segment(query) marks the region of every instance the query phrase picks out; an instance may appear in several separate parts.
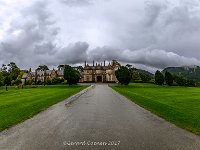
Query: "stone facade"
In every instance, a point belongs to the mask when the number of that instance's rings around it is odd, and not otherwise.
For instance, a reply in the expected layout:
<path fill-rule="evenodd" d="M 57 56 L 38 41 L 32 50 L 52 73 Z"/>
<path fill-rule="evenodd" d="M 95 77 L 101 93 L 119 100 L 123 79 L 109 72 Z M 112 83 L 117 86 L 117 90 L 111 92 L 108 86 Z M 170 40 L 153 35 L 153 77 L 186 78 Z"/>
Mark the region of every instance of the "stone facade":
<path fill-rule="evenodd" d="M 96 66 L 93 60 L 93 65 L 91 66 L 85 63 L 85 67 L 83 68 L 82 81 L 83 82 L 117 82 L 116 75 L 115 77 L 115 72 L 120 66 L 120 64 L 115 60 L 113 60 L 111 64 L 110 62 L 106 67 L 105 62 L 105 60 L 103 66 L 101 62 L 101 64 L 97 64 L 96 62 Z"/>
<path fill-rule="evenodd" d="M 115 75 L 115 71 L 120 67 L 120 64 L 115 60 L 112 61 L 112 62 L 107 65 L 105 65 L 105 60 L 102 66 L 102 62 L 101 64 L 94 63 L 94 61 L 93 61 L 93 65 L 86 64 L 86 62 L 85 61 L 85 65 L 82 70 L 79 69 L 75 67 L 80 73 L 81 76 L 79 82 L 117 82 L 117 80 Z M 28 81 L 34 81 L 32 82 L 39 81 L 43 82 L 46 80 L 51 80 L 54 78 L 58 78 L 63 79 L 64 77 L 64 65 L 59 65 L 58 70 L 52 69 L 54 70 L 38 71 L 32 72 L 31 69 L 26 73 L 23 74 L 22 79 L 22 83 L 24 84 Z"/>
<path fill-rule="evenodd" d="M 54 78 L 58 78 L 62 79 L 64 76 L 64 72 L 63 68 L 62 70 L 58 70 L 52 69 L 54 70 L 38 71 L 37 70 L 34 72 L 32 72 L 31 69 L 27 72 L 29 73 L 24 73 L 22 77 L 22 83 L 24 84 L 29 81 L 36 82 L 34 81 L 39 81 L 44 82 L 46 80 L 52 80 Z"/>

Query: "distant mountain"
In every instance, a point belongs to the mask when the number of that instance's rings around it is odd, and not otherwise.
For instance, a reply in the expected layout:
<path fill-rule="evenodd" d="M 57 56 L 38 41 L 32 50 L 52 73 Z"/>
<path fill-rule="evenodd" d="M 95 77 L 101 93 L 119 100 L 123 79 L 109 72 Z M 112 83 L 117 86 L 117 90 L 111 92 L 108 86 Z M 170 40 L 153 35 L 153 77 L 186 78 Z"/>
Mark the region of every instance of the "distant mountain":
<path fill-rule="evenodd" d="M 154 76 L 154 74 L 150 73 L 150 72 L 145 70 L 139 69 L 132 67 L 131 70 L 133 71 L 137 71 L 137 72 L 145 74 L 153 78 Z"/>
<path fill-rule="evenodd" d="M 167 71 L 170 72 L 170 73 L 175 75 L 184 77 L 188 79 L 196 81 L 200 81 L 200 67 L 198 66 L 186 66 L 182 67 L 170 67 L 166 68 L 161 72 L 164 73 Z"/>
<path fill-rule="evenodd" d="M 137 69 L 138 72 L 145 74 L 151 77 L 155 77 L 153 76 L 155 75 L 145 70 Z"/>

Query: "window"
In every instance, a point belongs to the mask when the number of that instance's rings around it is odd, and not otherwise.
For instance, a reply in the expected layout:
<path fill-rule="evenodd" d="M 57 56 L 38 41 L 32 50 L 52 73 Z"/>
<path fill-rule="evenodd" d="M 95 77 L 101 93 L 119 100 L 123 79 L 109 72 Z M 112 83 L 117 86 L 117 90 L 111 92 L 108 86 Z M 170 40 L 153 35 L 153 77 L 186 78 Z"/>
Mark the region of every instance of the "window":
<path fill-rule="evenodd" d="M 89 76 L 85 77 L 88 79 L 85 80 L 89 81 L 90 80 Z"/>

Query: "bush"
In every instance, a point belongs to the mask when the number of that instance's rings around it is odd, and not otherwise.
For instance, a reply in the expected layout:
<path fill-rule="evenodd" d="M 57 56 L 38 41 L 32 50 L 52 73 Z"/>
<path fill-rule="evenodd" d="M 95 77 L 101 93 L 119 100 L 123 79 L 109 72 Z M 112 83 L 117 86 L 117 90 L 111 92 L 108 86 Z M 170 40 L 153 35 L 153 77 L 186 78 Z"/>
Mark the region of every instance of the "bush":
<path fill-rule="evenodd" d="M 16 78 L 15 83 L 17 85 L 19 85 L 23 82 L 21 80 L 17 79 Z"/>
<path fill-rule="evenodd" d="M 47 79 L 46 82 L 47 85 L 51 85 L 52 83 L 53 82 L 49 79 Z"/>
<path fill-rule="evenodd" d="M 33 80 L 27 80 L 26 83 L 26 85 L 32 85 L 34 82 L 31 81 Z"/>
<path fill-rule="evenodd" d="M 155 83 L 158 85 L 163 85 L 164 83 L 164 78 L 163 74 L 159 71 L 157 70 L 155 74 Z"/>
<path fill-rule="evenodd" d="M 174 78 L 176 83 L 180 86 L 181 86 L 195 87 L 196 86 L 194 81 L 193 80 L 189 80 L 182 77 L 176 76 Z"/>
<path fill-rule="evenodd" d="M 63 79 L 57 78 L 53 78 L 52 80 L 52 84 L 58 84 L 63 82 Z"/>
<path fill-rule="evenodd" d="M 38 80 L 37 83 L 37 85 L 42 85 L 44 83 L 40 80 Z"/>
<path fill-rule="evenodd" d="M 132 71 L 132 81 L 136 81 L 141 80 L 140 75 L 141 74 L 137 71 Z"/>
<path fill-rule="evenodd" d="M 147 82 L 151 80 L 151 77 L 150 76 L 143 73 L 139 73 L 140 77 L 142 81 L 143 82 Z"/>
<path fill-rule="evenodd" d="M 118 82 L 119 80 L 119 84 L 120 83 L 123 85 L 128 85 L 130 83 L 131 77 L 131 73 L 127 67 L 122 66 L 115 72 Z"/>

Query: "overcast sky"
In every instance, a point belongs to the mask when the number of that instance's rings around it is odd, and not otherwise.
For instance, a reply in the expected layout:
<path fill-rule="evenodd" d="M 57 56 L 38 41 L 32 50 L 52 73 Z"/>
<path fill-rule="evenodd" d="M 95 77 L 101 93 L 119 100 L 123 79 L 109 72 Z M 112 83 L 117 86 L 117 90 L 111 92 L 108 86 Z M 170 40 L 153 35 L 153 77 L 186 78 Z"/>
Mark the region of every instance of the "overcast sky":
<path fill-rule="evenodd" d="M 85 60 L 90 61 L 94 60 L 99 61 L 116 59 L 122 63 L 134 64 L 134 66 L 152 71 L 172 66 L 183 66 L 200 65 L 200 0 L 14 0 L 0 0 L 0 64 L 12 61 L 16 62 L 19 67 L 26 68 L 35 67 L 41 64 L 45 64 L 51 66 L 56 66 L 59 64 L 83 64 Z"/>

